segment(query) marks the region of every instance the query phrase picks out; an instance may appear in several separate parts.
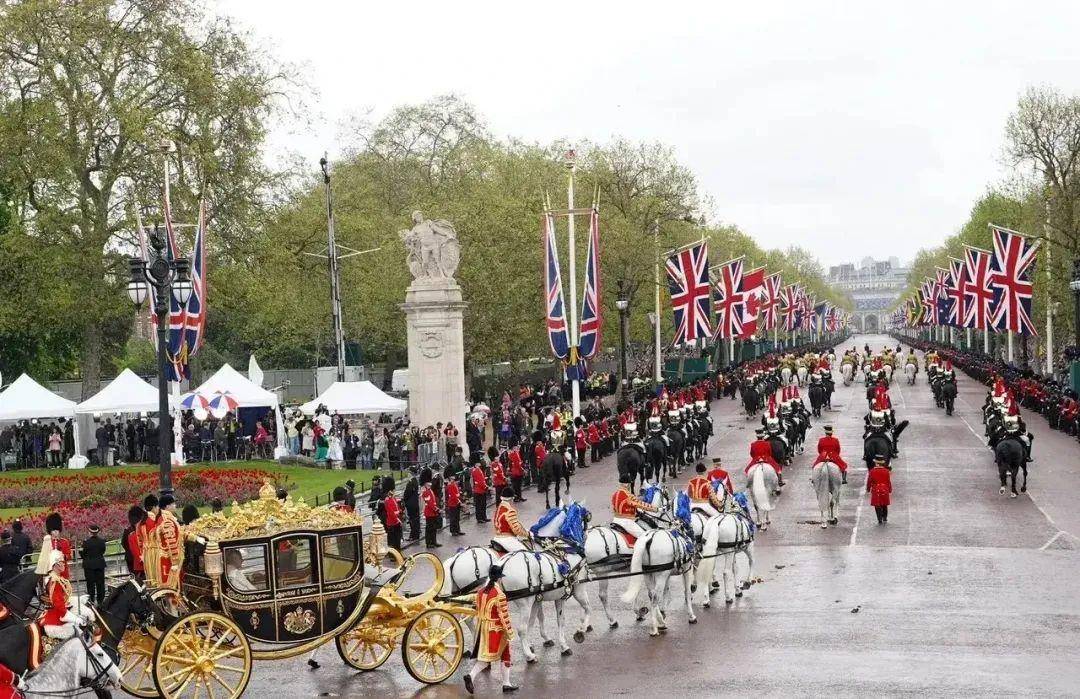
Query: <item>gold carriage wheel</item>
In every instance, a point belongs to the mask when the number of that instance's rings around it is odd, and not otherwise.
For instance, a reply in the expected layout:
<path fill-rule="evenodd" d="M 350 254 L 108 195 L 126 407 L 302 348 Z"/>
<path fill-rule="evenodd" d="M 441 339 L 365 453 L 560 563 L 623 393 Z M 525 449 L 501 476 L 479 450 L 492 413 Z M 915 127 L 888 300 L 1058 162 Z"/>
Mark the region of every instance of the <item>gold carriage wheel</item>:
<path fill-rule="evenodd" d="M 250 679 L 252 660 L 251 648 L 241 629 L 229 618 L 213 612 L 198 612 L 179 619 L 166 630 L 159 641 L 153 657 L 153 677 L 161 697 L 168 699 L 206 697 L 206 699 L 236 699 L 242 695 Z"/>
<path fill-rule="evenodd" d="M 155 637 L 138 629 L 127 629 L 121 639 L 118 648 L 121 659 L 121 687 L 127 693 L 142 699 L 155 699 L 160 696 L 153 679 L 153 656 L 157 641 Z"/>
<path fill-rule="evenodd" d="M 403 662 L 410 675 L 417 681 L 428 684 L 440 683 L 452 676 L 457 670 L 463 656 L 464 648 L 464 637 L 461 625 L 457 618 L 446 610 L 434 608 L 426 610 L 415 617 L 406 627 L 401 644 Z"/>
<path fill-rule="evenodd" d="M 159 638 L 166 627 L 189 611 L 190 606 L 180 593 L 170 588 L 158 588 L 151 593 L 150 598 L 154 608 L 161 613 L 164 623 L 157 626 L 151 626 L 149 630 L 153 637 Z M 175 611 L 175 615 L 170 612 L 170 608 Z"/>
<path fill-rule="evenodd" d="M 338 654 L 346 664 L 360 671 L 370 671 L 378 668 L 389 659 L 398 643 L 402 631 L 400 627 L 393 627 L 375 620 L 362 620 L 358 625 L 334 638 Z"/>

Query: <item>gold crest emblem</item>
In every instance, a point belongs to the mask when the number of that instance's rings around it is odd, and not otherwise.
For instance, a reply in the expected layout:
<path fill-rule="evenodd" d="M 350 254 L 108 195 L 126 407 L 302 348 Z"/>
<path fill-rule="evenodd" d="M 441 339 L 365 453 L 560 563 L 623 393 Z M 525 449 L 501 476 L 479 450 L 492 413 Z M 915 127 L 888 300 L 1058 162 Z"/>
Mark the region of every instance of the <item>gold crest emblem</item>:
<path fill-rule="evenodd" d="M 260 624 L 260 620 L 259 617 L 255 611 L 252 611 L 250 618 L 250 624 L 252 628 L 257 630 Z"/>
<path fill-rule="evenodd" d="M 315 616 L 312 610 L 297 606 L 294 610 L 287 613 L 284 618 L 283 624 L 286 630 L 295 635 L 303 635 L 310 631 L 314 626 L 316 621 Z"/>

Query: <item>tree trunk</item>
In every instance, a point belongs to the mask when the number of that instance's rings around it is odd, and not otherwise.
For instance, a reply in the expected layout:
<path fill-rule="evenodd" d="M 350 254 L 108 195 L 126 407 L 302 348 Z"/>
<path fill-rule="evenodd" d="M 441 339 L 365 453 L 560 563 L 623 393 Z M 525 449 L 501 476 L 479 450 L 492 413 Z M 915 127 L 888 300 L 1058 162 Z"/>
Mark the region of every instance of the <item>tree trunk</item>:
<path fill-rule="evenodd" d="M 83 355 L 81 365 L 82 387 L 82 400 L 85 400 L 97 393 L 100 389 L 102 342 L 102 329 L 98 322 L 92 320 L 85 325 L 82 332 L 83 340 Z"/>
<path fill-rule="evenodd" d="M 382 383 L 382 390 L 387 392 L 391 390 L 394 371 L 399 367 L 399 351 L 397 347 L 391 345 L 387 351 L 383 378 Z"/>

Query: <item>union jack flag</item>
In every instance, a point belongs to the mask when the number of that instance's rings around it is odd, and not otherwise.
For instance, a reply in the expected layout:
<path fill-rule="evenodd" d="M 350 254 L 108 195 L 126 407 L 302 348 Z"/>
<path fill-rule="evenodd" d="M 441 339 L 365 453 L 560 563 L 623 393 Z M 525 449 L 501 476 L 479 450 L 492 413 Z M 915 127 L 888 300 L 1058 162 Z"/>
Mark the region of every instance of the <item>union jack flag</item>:
<path fill-rule="evenodd" d="M 798 322 L 799 304 L 798 287 L 795 285 L 789 285 L 784 287 L 781 293 L 780 299 L 782 303 L 781 310 L 782 321 L 784 330 L 789 332 L 794 330 Z"/>
<path fill-rule="evenodd" d="M 711 330 L 710 297 L 710 285 L 708 267 L 708 245 L 706 240 L 685 249 L 677 251 L 666 259 L 668 282 L 674 316 L 675 332 L 675 344 L 690 343 L 701 337 L 709 337 Z"/>
<path fill-rule="evenodd" d="M 926 278 L 919 289 L 922 308 L 921 314 L 922 324 L 935 325 L 937 316 L 936 309 L 936 285 L 933 278 Z"/>
<path fill-rule="evenodd" d="M 580 321 L 579 358 L 588 359 L 594 356 L 600 345 L 600 333 L 602 325 L 600 299 L 599 238 L 599 212 L 594 208 L 590 215 L 590 226 L 586 265 L 586 277 Z"/>
<path fill-rule="evenodd" d="M 714 303 L 716 314 L 716 320 L 714 328 L 714 339 L 737 337 L 742 335 L 743 329 L 743 307 L 745 303 L 745 296 L 742 291 L 743 277 L 743 262 L 741 257 L 719 265 L 719 279 L 715 285 L 714 292 Z"/>
<path fill-rule="evenodd" d="M 939 268 L 935 268 L 934 286 L 935 300 L 935 324 L 944 326 L 948 324 L 948 318 L 950 310 L 949 303 L 948 288 L 949 270 Z"/>
<path fill-rule="evenodd" d="M 967 283 L 967 275 L 963 261 L 950 257 L 949 277 L 945 288 L 945 292 L 949 300 L 948 314 L 946 320 L 946 324 L 959 328 L 964 327 L 963 321 L 966 315 L 965 300 Z"/>
<path fill-rule="evenodd" d="M 995 293 L 995 304 L 991 319 L 992 327 L 999 331 L 1009 331 L 1029 335 L 1038 335 L 1030 316 L 1032 299 L 1031 267 L 1037 256 L 1038 242 L 1030 243 L 1022 234 L 991 225 L 994 252 L 989 284 Z"/>
<path fill-rule="evenodd" d="M 762 311 L 762 322 L 764 330 L 770 330 L 776 327 L 780 315 L 779 308 L 781 297 L 782 282 L 780 273 L 776 273 L 766 277 L 764 288 L 764 296 L 761 307 Z"/>
<path fill-rule="evenodd" d="M 545 272 L 546 323 L 550 345 L 556 358 L 565 361 L 570 357 L 570 346 L 567 327 L 556 241 L 554 219 L 551 214 L 543 214 L 542 219 L 542 230 L 545 241 Z"/>
<path fill-rule="evenodd" d="M 191 273 L 193 289 L 186 308 L 184 340 L 188 357 L 194 356 L 201 348 L 205 339 L 205 332 L 207 300 L 205 239 L 207 226 L 205 202 L 200 202 L 197 231 L 192 256 Z"/>
<path fill-rule="evenodd" d="M 174 295 L 170 294 L 169 333 L 168 353 L 169 357 L 169 381 L 179 382 L 188 377 L 189 373 L 187 352 L 185 346 L 185 336 L 187 321 L 187 308 L 179 303 Z M 163 210 L 167 241 L 166 250 L 167 259 L 171 262 L 181 257 L 173 224 L 167 182 L 163 202 Z"/>
<path fill-rule="evenodd" d="M 807 293 L 802 287 L 800 287 L 801 295 L 801 307 L 800 326 L 803 331 L 810 331 L 814 326 L 816 318 L 815 312 L 816 297 Z"/>
<path fill-rule="evenodd" d="M 992 252 L 965 245 L 964 267 L 968 282 L 965 288 L 965 313 L 962 327 L 982 330 L 990 328 L 994 293 L 990 285 L 990 277 Z"/>

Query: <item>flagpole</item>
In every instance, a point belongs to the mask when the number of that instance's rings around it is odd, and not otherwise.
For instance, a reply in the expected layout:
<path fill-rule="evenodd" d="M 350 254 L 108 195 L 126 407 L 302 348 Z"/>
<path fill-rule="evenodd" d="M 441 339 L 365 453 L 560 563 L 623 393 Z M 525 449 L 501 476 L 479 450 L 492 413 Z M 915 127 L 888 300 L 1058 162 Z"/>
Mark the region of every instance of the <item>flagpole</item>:
<path fill-rule="evenodd" d="M 1011 331 L 1007 331 L 1007 361 L 1011 364 L 1014 360 L 1014 345 L 1013 334 Z"/>
<path fill-rule="evenodd" d="M 969 352 L 971 349 L 972 341 L 972 337 L 971 328 L 965 328 L 965 347 Z"/>
<path fill-rule="evenodd" d="M 661 278 L 660 271 L 660 265 L 661 261 L 659 236 L 660 230 L 659 222 L 657 218 L 654 222 L 654 239 L 656 258 L 654 273 L 654 347 L 655 361 L 654 374 L 655 382 L 658 386 L 662 380 L 661 335 L 660 282 Z"/>
<path fill-rule="evenodd" d="M 1054 341 L 1052 316 L 1053 318 L 1052 282 L 1051 259 L 1051 245 L 1046 245 L 1046 277 L 1047 281 L 1046 304 L 1046 373 L 1048 377 L 1053 377 L 1053 347 Z M 1046 219 L 1044 225 L 1044 231 L 1048 241 L 1049 240 L 1050 216 L 1050 204 L 1048 199 L 1046 205 Z"/>
<path fill-rule="evenodd" d="M 983 353 L 989 356 L 990 350 L 989 327 L 984 328 L 983 341 Z"/>
<path fill-rule="evenodd" d="M 575 419 L 580 416 L 580 359 L 576 357 L 579 342 L 577 316 L 576 252 L 574 202 L 574 176 L 576 168 L 575 155 L 573 151 L 568 151 L 566 159 L 566 166 L 568 170 L 568 220 L 570 295 L 570 306 L 567 314 L 569 321 L 571 353 L 577 361 L 574 377 L 572 381 L 572 414 Z"/>
<path fill-rule="evenodd" d="M 173 452 L 171 458 L 171 462 L 174 467 L 183 466 L 185 462 L 182 444 L 182 426 L 179 417 L 179 410 L 181 390 L 179 381 L 170 381 L 170 387 L 173 398 L 173 406 L 170 410 L 168 417 L 172 420 L 173 442 Z M 166 215 L 171 217 L 170 182 L 171 174 L 170 169 L 169 154 L 174 147 L 171 141 L 162 141 L 164 185 L 163 193 L 166 204 Z M 159 318 L 159 323 L 165 321 L 171 328 L 171 311 L 165 319 Z M 165 416 L 159 415 L 159 420 L 165 419 Z M 170 226 L 173 221 L 169 221 Z"/>

